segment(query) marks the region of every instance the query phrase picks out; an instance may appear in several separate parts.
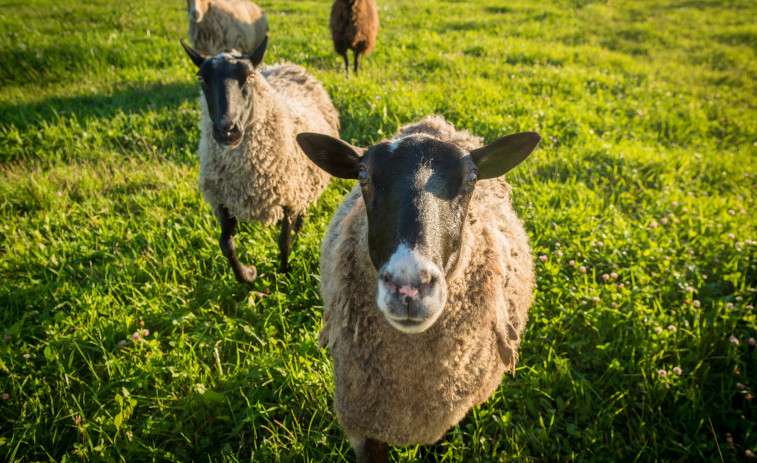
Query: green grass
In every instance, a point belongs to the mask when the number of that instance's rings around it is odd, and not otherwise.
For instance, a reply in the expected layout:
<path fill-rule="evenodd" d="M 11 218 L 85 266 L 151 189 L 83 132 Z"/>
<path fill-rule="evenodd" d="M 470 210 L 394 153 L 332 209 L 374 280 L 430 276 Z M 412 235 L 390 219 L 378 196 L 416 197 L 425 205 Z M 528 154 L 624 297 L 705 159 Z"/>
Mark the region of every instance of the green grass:
<path fill-rule="evenodd" d="M 486 404 L 476 408 L 435 447 L 392 449 L 392 461 L 744 461 L 757 448 L 757 352 L 747 341 L 757 335 L 757 222 L 754 217 L 757 186 L 757 3 L 750 1 L 567 1 L 380 1 L 381 30 L 376 52 L 364 61 L 361 77 L 345 79 L 327 33 L 329 1 L 263 1 L 272 32 L 266 63 L 288 60 L 306 66 L 323 82 L 341 113 L 343 139 L 364 146 L 394 133 L 398 126 L 435 112 L 489 140 L 519 130 L 538 130 L 545 139 L 531 159 L 510 175 L 516 207 L 529 230 L 539 282 L 517 370 Z M 332 410 L 332 379 L 329 355 L 315 346 L 321 322 L 317 263 L 321 236 L 349 182 L 335 182 L 308 214 L 306 225 L 294 248 L 292 274 L 276 275 L 276 229 L 245 225 L 238 238 L 242 260 L 255 262 L 262 276 L 250 287 L 236 283 L 217 245 L 219 227 L 197 189 L 198 93 L 193 67 L 177 41 L 187 33 L 182 1 L 117 2 L 32 0 L 4 3 L 0 17 L 0 337 L 0 428 L 0 461 L 355 461 Z M 150 334 L 132 342 L 132 333 L 147 329 Z"/>

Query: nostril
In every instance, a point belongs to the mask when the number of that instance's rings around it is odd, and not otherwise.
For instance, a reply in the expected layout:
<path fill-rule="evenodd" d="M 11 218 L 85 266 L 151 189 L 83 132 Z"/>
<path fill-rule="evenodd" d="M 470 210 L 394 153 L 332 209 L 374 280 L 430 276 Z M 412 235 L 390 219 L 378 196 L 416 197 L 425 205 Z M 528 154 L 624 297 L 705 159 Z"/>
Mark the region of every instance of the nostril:
<path fill-rule="evenodd" d="M 396 285 L 389 280 L 390 279 L 385 278 L 383 282 L 385 286 L 389 291 L 392 295 L 396 293 L 398 289 L 397 285 Z"/>
<path fill-rule="evenodd" d="M 434 282 L 435 281 L 431 280 L 426 283 L 422 284 L 419 289 L 421 296 L 425 296 L 426 295 L 430 292 Z"/>

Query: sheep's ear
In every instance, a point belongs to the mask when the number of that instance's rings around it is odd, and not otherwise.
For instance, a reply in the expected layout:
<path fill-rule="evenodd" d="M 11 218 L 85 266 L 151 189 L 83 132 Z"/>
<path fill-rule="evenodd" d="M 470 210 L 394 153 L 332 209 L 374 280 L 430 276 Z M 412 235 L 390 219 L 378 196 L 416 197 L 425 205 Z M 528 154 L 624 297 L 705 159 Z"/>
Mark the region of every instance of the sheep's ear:
<path fill-rule="evenodd" d="M 541 136 L 535 132 L 521 132 L 500 138 L 489 144 L 481 148 L 471 151 L 471 156 L 478 169 L 478 178 L 483 179 L 494 178 L 503 175 L 518 165 L 528 157 L 533 151 L 541 140 Z"/>
<path fill-rule="evenodd" d="M 210 57 L 204 55 L 189 46 L 185 43 L 183 39 L 179 39 L 182 45 L 186 52 L 198 68 L 202 65 L 204 61 L 210 58 Z"/>
<path fill-rule="evenodd" d="M 268 39 L 268 35 L 266 35 L 262 42 L 254 52 L 248 55 L 245 55 L 241 58 L 245 58 L 250 60 L 255 68 L 256 68 L 260 65 L 262 61 L 267 47 Z"/>
<path fill-rule="evenodd" d="M 334 177 L 349 179 L 357 179 L 361 166 L 361 159 L 364 149 L 353 146 L 337 138 L 322 134 L 305 132 L 297 135 L 297 141 L 304 152 L 314 163 Z"/>

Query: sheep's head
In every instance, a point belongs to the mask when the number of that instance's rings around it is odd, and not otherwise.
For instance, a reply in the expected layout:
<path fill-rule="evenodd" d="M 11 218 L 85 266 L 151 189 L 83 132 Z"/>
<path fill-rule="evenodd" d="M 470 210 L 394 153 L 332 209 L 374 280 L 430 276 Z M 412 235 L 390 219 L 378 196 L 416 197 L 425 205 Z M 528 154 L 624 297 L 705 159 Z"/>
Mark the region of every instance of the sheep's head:
<path fill-rule="evenodd" d="M 180 40 L 187 53 L 198 68 L 197 76 L 202 88 L 213 127 L 212 137 L 221 145 L 229 149 L 234 148 L 240 144 L 244 136 L 244 128 L 248 123 L 253 111 L 254 94 L 257 68 L 262 61 L 266 48 L 268 39 L 267 35 L 260 46 L 250 55 L 234 56 L 228 53 L 222 53 L 215 57 L 206 56 L 193 49 Z"/>
<path fill-rule="evenodd" d="M 310 133 L 300 133 L 296 139 L 310 159 L 333 176 L 359 180 L 368 219 L 368 243 L 371 260 L 378 272 L 377 291 L 377 305 L 394 328 L 406 333 L 419 333 L 429 328 L 440 316 L 447 299 L 447 280 L 458 264 L 466 215 L 477 180 L 499 177 L 525 160 L 542 138 L 536 132 L 525 132 L 503 137 L 484 147 L 469 152 L 455 145 L 424 135 L 411 135 L 377 144 L 365 150 L 326 135 Z"/>
<path fill-rule="evenodd" d="M 208 10 L 209 0 L 187 0 L 187 9 L 190 21 L 197 23 L 201 22 L 207 10 Z"/>

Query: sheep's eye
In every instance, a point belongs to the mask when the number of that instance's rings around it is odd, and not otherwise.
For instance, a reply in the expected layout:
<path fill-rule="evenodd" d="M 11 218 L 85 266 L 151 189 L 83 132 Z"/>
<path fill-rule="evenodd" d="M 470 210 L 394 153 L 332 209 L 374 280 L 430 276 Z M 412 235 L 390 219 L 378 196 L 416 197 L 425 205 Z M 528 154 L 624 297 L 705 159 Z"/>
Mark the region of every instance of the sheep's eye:
<path fill-rule="evenodd" d="M 475 186 L 477 179 L 477 175 L 476 171 L 470 171 L 466 178 L 466 184 L 471 187 Z"/>
<path fill-rule="evenodd" d="M 370 178 L 368 174 L 363 167 L 361 169 L 358 175 L 358 180 L 361 185 L 364 186 L 368 184 Z"/>
<path fill-rule="evenodd" d="M 247 76 L 246 81 L 249 85 L 251 83 L 255 80 L 254 79 L 255 74 L 254 73 Z"/>

